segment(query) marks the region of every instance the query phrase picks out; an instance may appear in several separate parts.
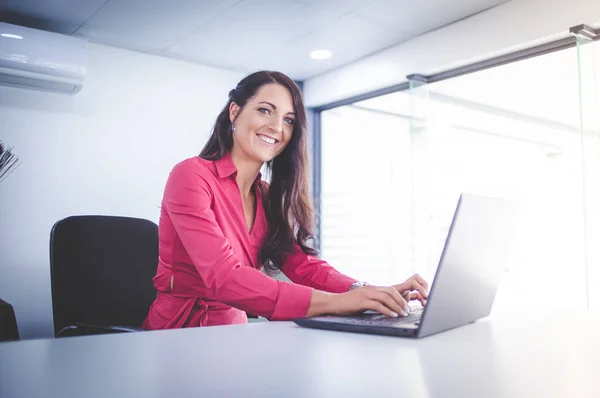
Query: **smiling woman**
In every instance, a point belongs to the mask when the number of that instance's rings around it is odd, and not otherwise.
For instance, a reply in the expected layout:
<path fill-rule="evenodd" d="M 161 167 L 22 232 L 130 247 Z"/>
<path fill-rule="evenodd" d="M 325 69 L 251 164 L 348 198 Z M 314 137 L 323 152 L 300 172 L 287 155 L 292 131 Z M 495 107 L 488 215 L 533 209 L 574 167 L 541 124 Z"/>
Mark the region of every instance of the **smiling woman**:
<path fill-rule="evenodd" d="M 169 176 L 164 193 L 159 224 L 159 263 L 154 283 L 158 293 L 143 327 L 147 329 L 159 329 L 245 323 L 247 311 L 277 321 L 322 314 L 345 314 L 371 309 L 393 316 L 404 315 L 409 311 L 406 300 L 427 298 L 427 285 L 417 274 L 402 284 L 391 287 L 367 286 L 339 272 L 316 256 L 317 252 L 306 243 L 313 237 L 314 215 L 309 198 L 309 185 L 306 143 L 306 114 L 299 88 L 290 78 L 279 72 L 260 71 L 246 77 L 230 92 L 228 102 L 218 116 L 210 138 L 199 156 L 184 160 L 175 166 Z M 270 273 L 280 270 L 293 282 L 285 282 L 274 279 L 261 272 L 264 267 Z M 271 175 L 270 185 L 262 180 L 260 169 L 265 163 Z"/>
<path fill-rule="evenodd" d="M 308 182 L 308 164 L 306 148 L 306 115 L 300 91 L 294 82 L 286 76 L 277 72 L 260 72 L 243 79 L 230 94 L 230 100 L 217 119 L 217 126 L 200 156 L 205 159 L 216 160 L 229 152 L 236 166 L 238 178 L 242 183 L 240 188 L 246 213 L 254 212 L 255 204 L 250 185 L 254 183 L 264 162 L 272 176 L 269 190 L 264 183 L 259 187 L 265 199 L 269 229 L 267 243 L 260 254 L 260 264 L 274 272 L 282 262 L 284 251 L 289 250 L 293 241 L 293 232 L 297 229 L 297 240 L 303 251 L 312 254 L 317 253 L 305 243 L 312 236 L 314 216 L 312 207 L 309 201 Z M 290 225 L 288 220 L 291 213 L 296 225 Z M 249 218 L 254 219 L 251 213 Z"/>

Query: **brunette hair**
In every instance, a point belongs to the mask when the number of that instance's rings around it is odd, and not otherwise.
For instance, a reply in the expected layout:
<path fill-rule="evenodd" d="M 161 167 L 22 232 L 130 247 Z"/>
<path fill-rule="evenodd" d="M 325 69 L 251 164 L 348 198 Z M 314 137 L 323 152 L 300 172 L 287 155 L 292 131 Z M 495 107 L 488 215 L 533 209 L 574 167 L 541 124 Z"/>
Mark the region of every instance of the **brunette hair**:
<path fill-rule="evenodd" d="M 317 251 L 308 245 L 308 241 L 314 237 L 314 229 L 315 217 L 309 194 L 309 179 L 307 146 L 306 142 L 307 128 L 306 114 L 300 89 L 290 78 L 281 72 L 267 71 L 259 71 L 244 78 L 229 93 L 229 99 L 217 118 L 210 137 L 200 154 L 201 158 L 209 160 L 219 160 L 233 149 L 232 124 L 229 117 L 229 106 L 234 101 L 242 109 L 263 85 L 277 83 L 288 89 L 292 97 L 296 117 L 291 140 L 280 154 L 266 164 L 271 177 L 269 190 L 261 188 L 268 224 L 267 236 L 261 246 L 259 260 L 270 275 L 281 269 L 285 256 L 292 252 L 295 242 L 307 254 L 316 255 Z"/>

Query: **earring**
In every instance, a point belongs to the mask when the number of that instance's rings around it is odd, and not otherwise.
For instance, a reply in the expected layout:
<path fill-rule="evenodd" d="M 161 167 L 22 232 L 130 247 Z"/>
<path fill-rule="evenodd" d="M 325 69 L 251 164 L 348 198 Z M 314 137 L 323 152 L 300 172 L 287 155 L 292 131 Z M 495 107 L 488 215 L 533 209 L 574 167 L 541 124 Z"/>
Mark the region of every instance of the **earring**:
<path fill-rule="evenodd" d="M 233 123 L 232 122 L 231 128 L 232 132 L 235 131 L 235 127 Z"/>

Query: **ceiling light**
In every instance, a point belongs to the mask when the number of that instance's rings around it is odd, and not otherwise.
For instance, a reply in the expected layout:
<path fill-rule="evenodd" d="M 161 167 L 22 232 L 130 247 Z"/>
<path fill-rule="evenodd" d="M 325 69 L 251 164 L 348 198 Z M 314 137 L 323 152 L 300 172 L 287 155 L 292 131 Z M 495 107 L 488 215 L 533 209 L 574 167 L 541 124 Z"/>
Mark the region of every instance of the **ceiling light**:
<path fill-rule="evenodd" d="M 14 39 L 23 39 L 23 37 L 18 35 L 6 33 L 2 33 L 0 36 L 7 38 Z"/>
<path fill-rule="evenodd" d="M 328 59 L 332 57 L 332 55 L 331 51 L 327 50 L 315 50 L 310 53 L 310 57 L 313 59 L 318 60 L 324 60 Z"/>

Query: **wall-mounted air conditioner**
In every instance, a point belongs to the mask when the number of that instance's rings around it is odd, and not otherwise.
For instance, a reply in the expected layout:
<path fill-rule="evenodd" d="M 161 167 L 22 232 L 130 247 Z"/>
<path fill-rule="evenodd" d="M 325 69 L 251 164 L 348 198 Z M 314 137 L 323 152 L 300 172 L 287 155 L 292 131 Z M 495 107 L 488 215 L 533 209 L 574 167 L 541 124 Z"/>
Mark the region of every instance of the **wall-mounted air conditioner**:
<path fill-rule="evenodd" d="M 74 94 L 82 89 L 86 73 L 87 57 L 87 40 L 81 38 L 32 29 L 0 22 L 0 84 L 15 87 Z"/>

